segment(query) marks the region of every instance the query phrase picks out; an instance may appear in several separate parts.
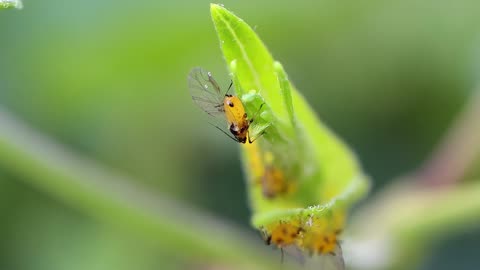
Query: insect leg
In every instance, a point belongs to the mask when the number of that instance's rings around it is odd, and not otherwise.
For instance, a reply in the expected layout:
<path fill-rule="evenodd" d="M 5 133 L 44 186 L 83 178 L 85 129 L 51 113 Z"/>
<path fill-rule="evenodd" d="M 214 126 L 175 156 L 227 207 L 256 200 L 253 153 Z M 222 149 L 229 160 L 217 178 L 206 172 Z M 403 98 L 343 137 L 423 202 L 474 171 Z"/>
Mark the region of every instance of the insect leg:
<path fill-rule="evenodd" d="M 237 142 L 238 142 L 240 141 L 236 138 L 232 136 L 217 126 L 209 122 L 207 122 L 222 132 L 226 135 L 233 140 Z"/>
<path fill-rule="evenodd" d="M 248 140 L 250 144 L 257 140 L 259 138 L 266 133 L 265 128 L 260 134 L 253 139 L 250 137 L 250 133 L 247 133 L 248 137 Z M 267 127 L 268 129 L 268 126 Z"/>
<path fill-rule="evenodd" d="M 261 105 L 255 114 L 249 122 L 252 123 L 256 117 L 257 117 L 265 103 L 262 103 Z"/>

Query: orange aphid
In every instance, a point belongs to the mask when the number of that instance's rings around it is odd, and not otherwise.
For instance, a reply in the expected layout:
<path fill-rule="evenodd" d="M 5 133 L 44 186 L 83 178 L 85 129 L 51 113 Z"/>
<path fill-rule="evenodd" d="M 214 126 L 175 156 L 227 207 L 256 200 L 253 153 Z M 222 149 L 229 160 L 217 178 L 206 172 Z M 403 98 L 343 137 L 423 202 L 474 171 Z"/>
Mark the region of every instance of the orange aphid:
<path fill-rule="evenodd" d="M 261 179 L 262 191 L 263 195 L 268 198 L 273 198 L 280 194 L 284 194 L 288 189 L 288 184 L 285 179 L 284 174 L 280 170 L 273 167 L 266 167 L 264 174 Z"/>
<path fill-rule="evenodd" d="M 291 186 L 284 173 L 284 172 L 274 165 L 273 158 L 273 154 L 270 152 L 266 152 L 264 156 L 264 173 L 260 179 L 260 183 L 262 188 L 262 193 L 265 197 L 270 199 L 274 198 L 279 195 L 284 194 L 288 192 Z"/>
<path fill-rule="evenodd" d="M 295 224 L 287 222 L 281 222 L 272 228 L 270 232 L 266 232 L 266 236 L 265 241 L 267 245 L 273 244 L 280 248 L 282 248 L 290 245 L 297 244 L 300 234 L 303 230 L 301 227 Z"/>
<path fill-rule="evenodd" d="M 252 120 L 248 120 L 243 104 L 239 98 L 235 96 L 229 95 L 225 95 L 223 103 L 226 118 L 229 125 L 229 129 L 230 131 L 240 143 L 245 143 L 248 137 L 249 143 L 252 142 L 248 135 L 248 131 Z"/>
<path fill-rule="evenodd" d="M 328 254 L 335 255 L 335 251 L 338 245 L 337 234 L 334 232 L 325 233 L 317 231 L 309 231 L 304 234 L 303 247 L 307 250 L 312 254 Z"/>
<path fill-rule="evenodd" d="M 332 224 L 338 222 L 340 216 L 335 216 L 330 220 L 326 218 L 310 218 L 306 227 L 301 244 L 303 248 L 307 250 L 312 254 L 328 254 L 335 255 L 335 251 L 339 245 L 338 236 L 341 232 L 341 227 L 338 226 L 341 224 Z"/>
<path fill-rule="evenodd" d="M 230 87 L 224 94 L 210 72 L 206 71 L 198 67 L 193 69 L 188 76 L 188 84 L 193 101 L 203 110 L 209 115 L 213 117 L 220 117 L 224 119 L 220 122 L 226 122 L 227 131 L 222 127 L 225 123 L 219 126 L 214 124 L 215 127 L 234 140 L 241 143 L 246 143 L 247 139 L 250 144 L 263 133 L 259 135 L 254 139 L 250 138 L 249 129 L 250 125 L 253 121 L 253 118 L 249 120 L 242 102 L 238 97 L 228 94 L 227 93 Z"/>

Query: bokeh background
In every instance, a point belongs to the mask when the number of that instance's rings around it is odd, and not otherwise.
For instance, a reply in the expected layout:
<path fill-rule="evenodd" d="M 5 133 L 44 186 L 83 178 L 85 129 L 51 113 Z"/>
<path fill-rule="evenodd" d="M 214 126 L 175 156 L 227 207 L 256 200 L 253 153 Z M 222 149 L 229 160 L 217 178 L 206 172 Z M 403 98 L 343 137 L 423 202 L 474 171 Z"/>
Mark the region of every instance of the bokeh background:
<path fill-rule="evenodd" d="M 229 78 L 210 16 L 208 1 L 108 1 L 24 0 L 24 10 L 0 10 L 0 105 L 35 129 L 82 156 L 134 178 L 134 184 L 186 203 L 237 225 L 255 235 L 249 224 L 249 214 L 237 146 L 228 138 L 207 124 L 202 114 L 192 103 L 186 84 L 186 76 L 192 67 L 201 66 L 212 71 L 220 85 L 228 86 Z M 472 0 L 450 1 L 373 0 L 367 1 L 267 1 L 222 1 L 226 6 L 253 26 L 277 60 L 282 62 L 291 79 L 326 123 L 355 150 L 373 181 L 373 193 L 378 192 L 395 177 L 419 168 L 451 124 L 471 95 L 480 71 L 480 3 Z M 183 258 L 162 257 L 162 251 L 115 227 L 97 220 L 30 185 L 7 168 L 0 166 L 0 269 L 162 269 L 179 267 Z M 471 230 L 448 237 L 434 248 L 419 269 L 475 269 L 479 266 L 480 230 Z M 469 173 L 471 178 L 478 175 L 478 171 Z"/>

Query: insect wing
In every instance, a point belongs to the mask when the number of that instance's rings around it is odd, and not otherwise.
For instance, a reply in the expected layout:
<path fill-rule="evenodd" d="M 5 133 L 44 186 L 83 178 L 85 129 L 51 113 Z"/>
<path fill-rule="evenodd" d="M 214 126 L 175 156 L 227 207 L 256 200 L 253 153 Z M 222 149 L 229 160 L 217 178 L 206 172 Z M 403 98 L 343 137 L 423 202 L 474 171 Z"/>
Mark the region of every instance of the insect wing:
<path fill-rule="evenodd" d="M 219 86 L 209 71 L 207 71 L 199 67 L 196 67 L 191 70 L 188 77 L 188 85 L 193 101 L 204 111 L 209 115 L 214 116 L 220 114 L 224 115 L 223 103 L 224 97 Z"/>
<path fill-rule="evenodd" d="M 285 254 L 281 255 L 287 257 L 283 259 L 287 262 L 291 261 L 295 263 L 299 264 L 303 266 L 305 265 L 306 258 L 303 252 L 298 246 L 294 245 L 289 245 L 287 246 L 282 248 L 281 252 Z"/>
<path fill-rule="evenodd" d="M 305 268 L 309 270 L 311 269 L 334 270 L 344 270 L 346 269 L 342 250 L 340 245 L 338 244 L 333 254 L 317 254 L 312 256 L 310 260 L 307 260 L 308 263 Z"/>
<path fill-rule="evenodd" d="M 223 103 L 225 96 L 218 84 L 215 80 L 210 72 L 199 67 L 195 67 L 190 72 L 188 76 L 188 87 L 194 103 L 210 116 L 209 123 L 217 129 L 235 141 L 239 142 L 229 131 L 225 115 L 224 104 Z"/>
<path fill-rule="evenodd" d="M 335 254 L 327 255 L 323 255 L 328 258 L 326 258 L 327 264 L 330 265 L 331 269 L 340 270 L 345 270 L 345 264 L 342 249 L 339 243 L 336 247 L 334 253 Z"/>

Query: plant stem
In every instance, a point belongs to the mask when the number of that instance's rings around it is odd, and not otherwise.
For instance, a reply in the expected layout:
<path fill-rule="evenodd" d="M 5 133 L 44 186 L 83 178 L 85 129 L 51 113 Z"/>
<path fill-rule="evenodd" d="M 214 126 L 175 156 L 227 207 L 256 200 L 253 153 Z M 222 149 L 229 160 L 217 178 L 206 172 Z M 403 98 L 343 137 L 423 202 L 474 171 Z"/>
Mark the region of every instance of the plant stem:
<path fill-rule="evenodd" d="M 121 175 L 109 171 L 86 159 L 79 157 L 18 121 L 0 108 L 0 170 L 4 170 L 31 185 L 55 197 L 61 201 L 94 217 L 112 224 L 122 226 L 148 239 L 168 246 L 173 253 L 196 259 L 200 262 L 220 262 L 230 266 L 248 269 L 268 269 L 274 267 L 270 257 L 260 250 L 260 241 L 255 242 L 251 237 L 200 211 L 141 189 L 136 182 Z"/>
<path fill-rule="evenodd" d="M 462 179 L 465 173 L 479 155 L 480 151 L 480 85 L 474 95 L 455 121 L 450 129 L 430 158 L 417 173 L 416 177 L 421 184 L 432 187 L 439 186 L 446 186 L 451 185 Z"/>

